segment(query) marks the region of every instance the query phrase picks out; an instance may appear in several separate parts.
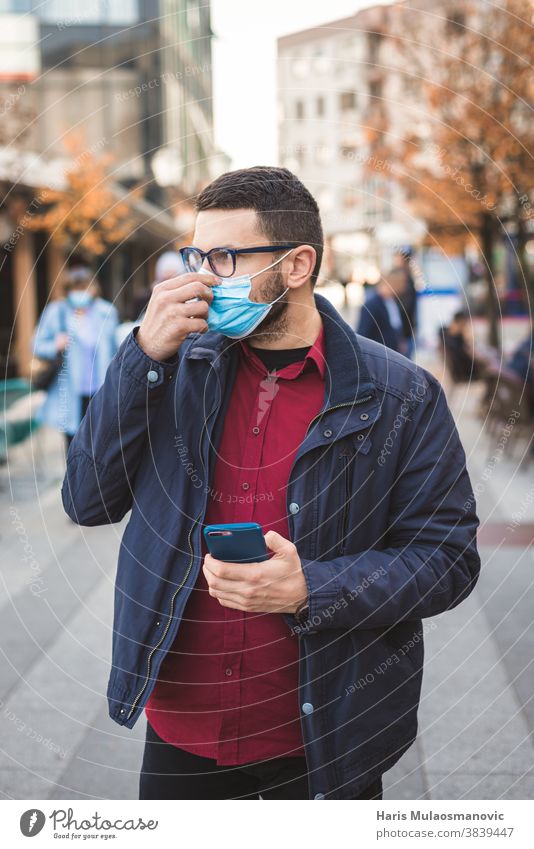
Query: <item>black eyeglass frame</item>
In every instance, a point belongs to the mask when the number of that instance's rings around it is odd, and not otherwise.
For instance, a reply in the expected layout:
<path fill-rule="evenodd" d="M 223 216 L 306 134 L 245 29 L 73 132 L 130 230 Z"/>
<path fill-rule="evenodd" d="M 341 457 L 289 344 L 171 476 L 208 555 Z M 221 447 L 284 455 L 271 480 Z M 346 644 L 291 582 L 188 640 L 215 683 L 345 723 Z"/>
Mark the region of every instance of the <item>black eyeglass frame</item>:
<path fill-rule="evenodd" d="M 259 246 L 239 249 L 234 249 L 223 246 L 213 248 L 206 252 L 193 246 L 185 246 L 179 249 L 185 268 L 188 268 L 187 255 L 187 251 L 193 251 L 201 257 L 200 268 L 207 257 L 212 272 L 217 276 L 225 278 L 230 277 L 234 274 L 236 267 L 236 256 L 243 254 L 266 253 L 272 253 L 295 248 L 300 246 L 304 243 L 290 243 L 292 244 L 270 245 Z M 211 255 L 219 251 L 226 251 L 232 258 L 232 270 L 229 274 L 221 275 L 213 266 Z"/>

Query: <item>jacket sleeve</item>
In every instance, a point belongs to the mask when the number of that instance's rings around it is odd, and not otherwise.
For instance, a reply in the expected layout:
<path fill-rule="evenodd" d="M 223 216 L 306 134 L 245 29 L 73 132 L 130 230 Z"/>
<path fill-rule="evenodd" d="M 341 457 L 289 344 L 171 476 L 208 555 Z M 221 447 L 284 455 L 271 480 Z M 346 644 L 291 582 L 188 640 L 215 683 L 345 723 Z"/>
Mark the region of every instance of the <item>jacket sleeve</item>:
<path fill-rule="evenodd" d="M 57 353 L 57 349 L 55 340 L 58 333 L 58 302 L 52 302 L 45 307 L 37 325 L 33 338 L 32 345 L 32 349 L 34 356 L 48 360 L 54 360 Z"/>
<path fill-rule="evenodd" d="M 88 411 L 75 435 L 68 452 L 67 467 L 62 489 L 62 498 L 65 511 L 73 521 L 81 525 L 93 526 L 120 521 L 133 504 L 133 481 L 143 453 L 149 427 L 176 371 L 179 356 L 163 363 L 151 360 L 136 343 L 134 330 L 125 339 L 109 366 L 104 383 L 92 399 Z"/>
<path fill-rule="evenodd" d="M 304 627 L 314 631 L 330 628 L 364 628 L 387 627 L 400 621 L 433 616 L 456 606 L 473 590 L 480 572 L 480 561 L 476 544 L 477 518 L 475 500 L 465 463 L 465 454 L 440 384 L 429 375 L 429 389 L 408 420 L 399 467 L 391 477 L 394 482 L 391 494 L 389 528 L 384 549 L 371 549 L 326 561 L 301 560 L 308 588 L 310 611 Z M 290 617 L 290 626 L 298 630 L 300 626 L 295 617 Z M 391 462 L 391 456 L 377 454 L 383 462 Z"/>
<path fill-rule="evenodd" d="M 119 324 L 119 317 L 117 309 L 114 305 L 110 305 L 109 313 L 106 317 L 107 330 L 110 340 L 111 352 L 114 354 L 118 351 L 117 336 L 117 331 Z"/>

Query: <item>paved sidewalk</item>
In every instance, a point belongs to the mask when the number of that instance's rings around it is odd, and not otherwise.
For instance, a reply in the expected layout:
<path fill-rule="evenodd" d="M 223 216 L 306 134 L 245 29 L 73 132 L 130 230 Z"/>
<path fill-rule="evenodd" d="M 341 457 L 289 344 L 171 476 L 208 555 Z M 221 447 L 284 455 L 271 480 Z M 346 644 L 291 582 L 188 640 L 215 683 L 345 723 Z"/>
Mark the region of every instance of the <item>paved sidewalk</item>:
<path fill-rule="evenodd" d="M 0 792 L 3 798 L 100 799 L 136 798 L 145 727 L 144 718 L 129 732 L 108 719 L 105 693 L 109 668 L 114 571 L 122 526 L 82 529 L 71 523 L 62 511 L 58 489 L 62 471 L 61 443 L 54 434 L 44 434 L 43 461 L 36 479 L 30 444 L 14 456 L 10 470 L 0 469 L 3 550 L 1 594 L 0 681 Z M 534 489 L 531 471 L 517 470 L 517 460 L 499 455 L 499 462 L 487 463 L 495 449 L 474 417 L 476 391 L 457 395 L 453 404 L 466 449 L 473 485 L 482 485 L 477 505 L 482 520 L 481 551 L 484 567 L 479 584 L 467 601 L 456 609 L 426 622 L 426 660 L 418 741 L 385 777 L 385 799 L 534 798 L 533 742 L 534 704 L 532 697 L 534 634 L 533 548 L 525 545 L 534 527 Z M 515 514 L 515 530 L 507 530 Z"/>

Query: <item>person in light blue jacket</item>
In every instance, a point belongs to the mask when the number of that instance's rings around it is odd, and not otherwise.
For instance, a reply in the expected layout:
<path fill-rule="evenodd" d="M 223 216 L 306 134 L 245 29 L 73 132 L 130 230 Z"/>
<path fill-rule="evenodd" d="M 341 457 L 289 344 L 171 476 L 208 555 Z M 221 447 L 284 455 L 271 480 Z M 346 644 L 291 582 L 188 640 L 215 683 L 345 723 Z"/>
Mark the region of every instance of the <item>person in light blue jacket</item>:
<path fill-rule="evenodd" d="M 60 351 L 64 352 L 63 364 L 48 391 L 46 399 L 39 412 L 39 420 L 65 433 L 66 441 L 68 447 L 87 409 L 92 396 L 103 383 L 108 366 L 117 350 L 116 331 L 118 324 L 118 314 L 116 308 L 109 302 L 101 298 L 99 285 L 88 268 L 78 267 L 69 271 L 65 286 L 66 297 L 48 304 L 41 315 L 33 340 L 33 353 L 37 358 L 53 360 Z"/>

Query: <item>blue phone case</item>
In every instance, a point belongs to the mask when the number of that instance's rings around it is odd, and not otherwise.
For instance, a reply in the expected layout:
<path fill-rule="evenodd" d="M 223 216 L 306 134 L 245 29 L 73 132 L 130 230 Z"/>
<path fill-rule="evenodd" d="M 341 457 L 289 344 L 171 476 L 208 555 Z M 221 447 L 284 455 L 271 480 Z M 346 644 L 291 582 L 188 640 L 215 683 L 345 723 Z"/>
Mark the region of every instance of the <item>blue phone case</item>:
<path fill-rule="evenodd" d="M 208 549 L 214 558 L 223 561 L 239 563 L 249 563 L 263 561 L 269 558 L 261 526 L 256 523 L 236 523 L 232 524 L 223 524 L 209 525 L 204 528 L 204 535 Z"/>

